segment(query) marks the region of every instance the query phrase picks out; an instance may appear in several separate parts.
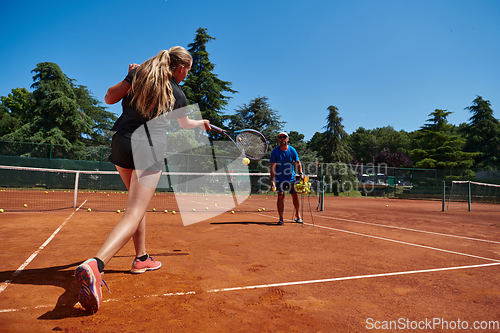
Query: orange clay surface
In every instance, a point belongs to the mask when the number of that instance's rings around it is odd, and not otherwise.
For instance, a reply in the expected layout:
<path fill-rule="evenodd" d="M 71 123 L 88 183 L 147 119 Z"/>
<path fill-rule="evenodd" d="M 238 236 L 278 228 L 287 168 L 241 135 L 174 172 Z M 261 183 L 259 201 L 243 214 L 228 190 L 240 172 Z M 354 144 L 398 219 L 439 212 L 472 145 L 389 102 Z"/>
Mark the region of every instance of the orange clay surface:
<path fill-rule="evenodd" d="M 500 210 L 494 205 L 475 205 L 470 213 L 463 204 L 451 204 L 449 210 L 441 212 L 441 202 L 388 199 L 327 197 L 324 212 L 316 211 L 316 199 L 303 200 L 304 225 L 290 223 L 292 216 L 291 197 L 286 197 L 285 226 L 278 226 L 274 199 L 255 196 L 246 201 L 249 212 L 225 213 L 199 223 L 183 226 L 180 215 L 147 212 L 148 253 L 164 264 L 160 270 L 137 275 L 128 273 L 135 255 L 131 240 L 106 267 L 104 277 L 112 294 L 104 286 L 102 307 L 94 316 L 86 313 L 77 301 L 79 289 L 74 277 L 75 267 L 88 258 L 93 257 L 110 230 L 122 215 L 116 213 L 69 209 L 47 212 L 7 212 L 0 214 L 0 332 L 372 332 L 391 327 L 393 331 L 446 332 L 459 331 L 498 332 L 500 317 Z M 182 214 L 204 214 L 197 211 Z"/>

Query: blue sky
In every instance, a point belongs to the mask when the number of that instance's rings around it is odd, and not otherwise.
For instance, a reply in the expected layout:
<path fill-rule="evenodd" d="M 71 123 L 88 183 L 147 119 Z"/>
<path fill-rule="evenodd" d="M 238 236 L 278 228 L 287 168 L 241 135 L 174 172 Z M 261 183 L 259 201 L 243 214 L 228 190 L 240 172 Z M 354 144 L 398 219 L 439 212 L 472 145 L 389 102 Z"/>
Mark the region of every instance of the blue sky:
<path fill-rule="evenodd" d="M 346 132 L 350 134 L 360 127 L 368 129 L 392 125 L 396 130 L 414 131 L 420 128 L 436 108 L 453 112 L 447 119 L 455 125 L 468 121 L 470 114 L 466 109 L 478 94 L 490 102 L 496 118 L 500 118 L 500 2 L 495 0 L 356 0 L 344 1 L 332 0 L 286 1 L 278 0 L 230 1 L 174 0 L 30 1 L 2 1 L 0 5 L 0 62 L 3 66 L 0 78 L 0 95 L 5 96 L 15 87 L 30 87 L 33 82 L 31 70 L 40 62 L 56 62 L 67 76 L 86 86 L 103 104 L 107 88 L 123 79 L 131 62 L 139 63 L 174 45 L 186 46 L 192 42 L 199 27 L 205 28 L 216 40 L 206 44 L 218 78 L 233 83 L 234 95 L 224 113 L 231 114 L 239 107 L 257 97 L 267 96 L 270 105 L 286 123 L 284 129 L 298 131 L 310 139 L 316 131 L 323 132 L 328 105 L 338 107 Z M 110 111 L 121 114 L 120 104 L 109 106 Z"/>

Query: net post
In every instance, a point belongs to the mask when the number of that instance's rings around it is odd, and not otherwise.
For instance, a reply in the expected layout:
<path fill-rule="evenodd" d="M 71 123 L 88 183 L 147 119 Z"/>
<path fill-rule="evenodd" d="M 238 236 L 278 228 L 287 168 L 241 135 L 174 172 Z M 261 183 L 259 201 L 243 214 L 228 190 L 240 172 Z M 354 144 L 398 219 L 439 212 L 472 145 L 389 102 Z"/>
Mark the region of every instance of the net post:
<path fill-rule="evenodd" d="M 321 199 L 321 207 L 320 211 L 324 211 L 324 200 L 325 190 L 324 192 L 325 186 L 324 182 L 325 176 L 321 175 L 321 195 L 320 193 Z"/>
<path fill-rule="evenodd" d="M 79 176 L 80 172 L 78 170 L 76 173 L 75 180 L 74 197 L 74 204 L 73 208 L 76 208 L 77 206 L 77 198 L 78 190 Z"/>
<path fill-rule="evenodd" d="M 446 198 L 445 189 L 445 182 L 443 179 L 442 184 L 442 211 L 445 211 L 445 200 L 446 202 L 445 196 Z"/>
<path fill-rule="evenodd" d="M 470 213 L 471 209 L 471 183 L 472 182 L 468 181 L 468 210 Z"/>

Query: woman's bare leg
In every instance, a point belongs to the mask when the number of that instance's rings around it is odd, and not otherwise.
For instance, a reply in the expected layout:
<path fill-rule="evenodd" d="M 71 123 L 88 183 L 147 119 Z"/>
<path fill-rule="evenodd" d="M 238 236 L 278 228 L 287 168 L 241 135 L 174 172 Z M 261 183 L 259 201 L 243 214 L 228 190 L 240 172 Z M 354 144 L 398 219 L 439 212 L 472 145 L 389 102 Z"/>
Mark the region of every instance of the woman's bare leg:
<path fill-rule="evenodd" d="M 137 257 L 146 254 L 145 245 L 145 233 L 146 229 L 145 214 L 148 205 L 154 193 L 156 186 L 162 172 L 141 173 L 141 181 L 138 179 L 136 170 L 126 169 L 118 167 L 117 168 L 122 178 L 129 191 L 126 209 L 123 217 L 115 226 L 108 235 L 106 239 L 96 255 L 106 265 L 116 253 L 133 237 Z"/>

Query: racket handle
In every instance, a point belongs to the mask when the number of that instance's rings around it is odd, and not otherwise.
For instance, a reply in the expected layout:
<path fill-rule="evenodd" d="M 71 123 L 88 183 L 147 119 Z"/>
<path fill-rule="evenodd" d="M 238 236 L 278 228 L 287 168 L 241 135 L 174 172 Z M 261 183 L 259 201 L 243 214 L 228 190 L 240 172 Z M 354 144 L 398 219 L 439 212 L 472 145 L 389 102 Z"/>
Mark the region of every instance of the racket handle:
<path fill-rule="evenodd" d="M 210 123 L 209 127 L 210 125 L 210 129 L 215 131 L 219 133 L 223 133 L 224 131 L 220 128 L 214 125 L 211 125 Z"/>

